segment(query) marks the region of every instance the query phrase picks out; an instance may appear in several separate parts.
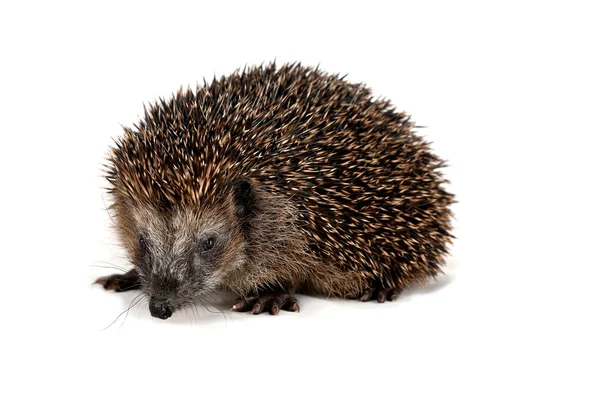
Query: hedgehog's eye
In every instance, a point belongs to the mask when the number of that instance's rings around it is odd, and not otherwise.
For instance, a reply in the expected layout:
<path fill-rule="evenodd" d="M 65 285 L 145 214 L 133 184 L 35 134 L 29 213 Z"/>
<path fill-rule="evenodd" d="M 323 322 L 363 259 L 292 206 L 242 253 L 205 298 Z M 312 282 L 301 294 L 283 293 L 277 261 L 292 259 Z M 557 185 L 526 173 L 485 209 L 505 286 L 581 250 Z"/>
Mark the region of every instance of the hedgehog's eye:
<path fill-rule="evenodd" d="M 202 249 L 205 252 L 211 250 L 214 246 L 214 238 L 210 237 L 203 242 Z"/>

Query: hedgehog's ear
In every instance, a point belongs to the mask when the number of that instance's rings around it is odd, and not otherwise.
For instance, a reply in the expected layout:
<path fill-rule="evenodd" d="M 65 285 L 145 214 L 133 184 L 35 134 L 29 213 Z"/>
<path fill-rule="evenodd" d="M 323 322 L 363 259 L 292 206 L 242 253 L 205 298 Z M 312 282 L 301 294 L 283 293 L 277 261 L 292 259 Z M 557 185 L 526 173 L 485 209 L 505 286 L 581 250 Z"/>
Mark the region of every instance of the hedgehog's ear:
<path fill-rule="evenodd" d="M 233 194 L 235 205 L 235 210 L 236 214 L 239 218 L 243 219 L 247 218 L 252 215 L 255 207 L 255 200 L 254 191 L 252 185 L 249 181 L 245 180 L 239 180 L 233 183 Z"/>

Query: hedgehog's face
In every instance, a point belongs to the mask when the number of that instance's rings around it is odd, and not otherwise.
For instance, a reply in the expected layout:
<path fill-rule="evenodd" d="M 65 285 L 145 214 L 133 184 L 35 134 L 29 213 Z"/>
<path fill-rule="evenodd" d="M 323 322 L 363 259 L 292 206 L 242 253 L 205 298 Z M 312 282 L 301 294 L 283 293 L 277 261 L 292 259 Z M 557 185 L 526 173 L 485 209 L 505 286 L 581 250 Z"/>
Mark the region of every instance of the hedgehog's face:
<path fill-rule="evenodd" d="M 243 247 L 243 235 L 235 217 L 235 207 L 224 202 L 222 206 L 201 210 L 179 209 L 168 212 L 161 212 L 151 208 L 137 209 L 135 217 L 136 230 L 139 234 L 135 259 L 135 263 L 140 275 L 143 289 L 149 297 L 149 306 L 152 316 L 163 319 L 169 318 L 177 309 L 195 306 L 204 294 L 218 287 L 225 271 L 244 262 Z"/>

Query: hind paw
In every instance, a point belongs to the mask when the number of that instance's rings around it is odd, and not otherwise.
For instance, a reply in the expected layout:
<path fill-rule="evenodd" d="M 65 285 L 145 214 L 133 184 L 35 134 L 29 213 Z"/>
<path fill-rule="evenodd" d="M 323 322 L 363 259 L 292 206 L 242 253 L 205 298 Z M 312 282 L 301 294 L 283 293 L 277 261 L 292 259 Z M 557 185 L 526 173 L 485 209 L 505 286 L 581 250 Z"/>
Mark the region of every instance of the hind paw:
<path fill-rule="evenodd" d="M 359 298 L 360 301 L 365 302 L 373 300 L 376 300 L 380 303 L 384 303 L 386 300 L 391 301 L 395 301 L 402 291 L 402 289 L 394 288 L 370 288 L 365 290 Z"/>
<path fill-rule="evenodd" d="M 281 309 L 282 310 L 293 312 L 300 312 L 299 301 L 289 293 L 274 293 L 246 298 L 241 297 L 237 299 L 230 311 L 242 312 L 251 311 L 252 314 L 260 314 L 264 312 L 268 312 L 272 315 L 277 315 Z"/>

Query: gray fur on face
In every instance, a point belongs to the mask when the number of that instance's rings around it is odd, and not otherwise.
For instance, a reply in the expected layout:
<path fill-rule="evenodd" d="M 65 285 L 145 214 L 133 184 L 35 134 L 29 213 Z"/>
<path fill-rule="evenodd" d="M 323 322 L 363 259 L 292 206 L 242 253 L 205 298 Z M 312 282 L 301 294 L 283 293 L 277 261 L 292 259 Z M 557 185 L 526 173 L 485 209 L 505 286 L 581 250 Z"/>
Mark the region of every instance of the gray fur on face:
<path fill-rule="evenodd" d="M 216 210 L 195 211 L 178 209 L 167 213 L 148 207 L 137 209 L 134 216 L 136 227 L 143 242 L 140 260 L 137 266 L 142 282 L 142 287 L 149 297 L 168 299 L 175 309 L 195 305 L 202 295 L 218 287 L 223 270 L 223 265 L 236 265 L 243 262 L 243 246 L 235 227 L 224 223 L 227 219 Z M 213 246 L 208 250 L 203 245 L 209 240 Z"/>

